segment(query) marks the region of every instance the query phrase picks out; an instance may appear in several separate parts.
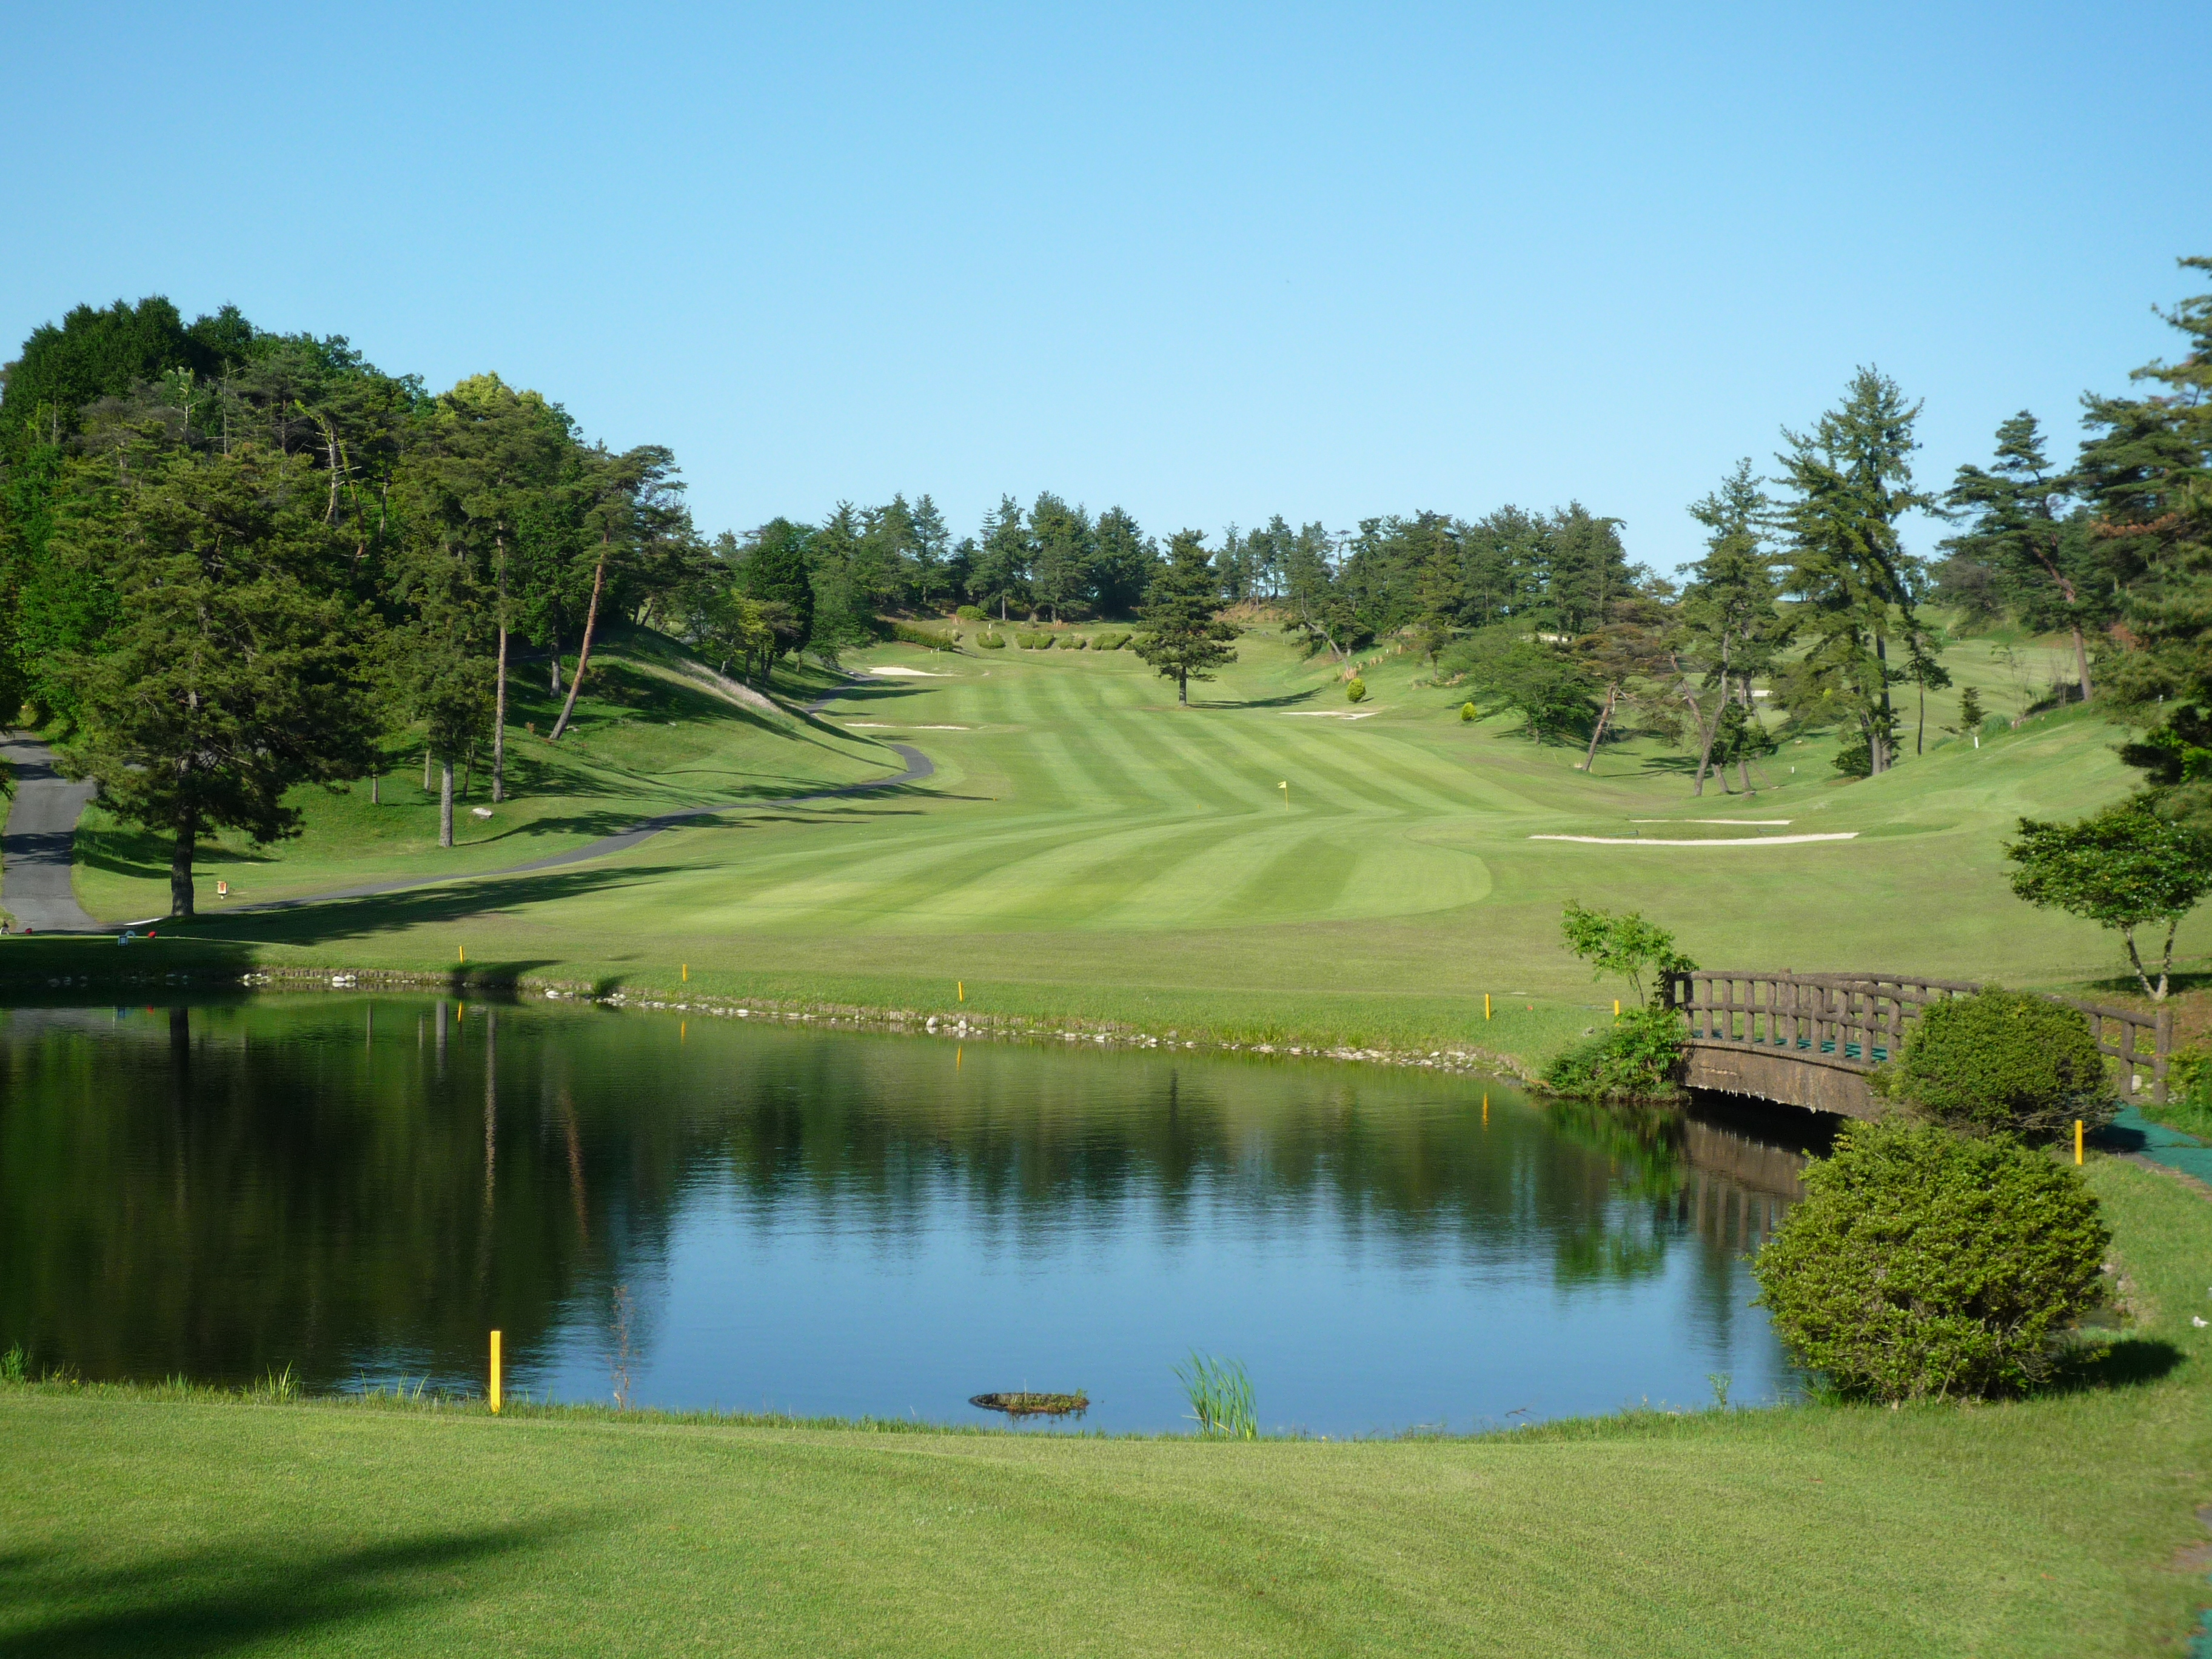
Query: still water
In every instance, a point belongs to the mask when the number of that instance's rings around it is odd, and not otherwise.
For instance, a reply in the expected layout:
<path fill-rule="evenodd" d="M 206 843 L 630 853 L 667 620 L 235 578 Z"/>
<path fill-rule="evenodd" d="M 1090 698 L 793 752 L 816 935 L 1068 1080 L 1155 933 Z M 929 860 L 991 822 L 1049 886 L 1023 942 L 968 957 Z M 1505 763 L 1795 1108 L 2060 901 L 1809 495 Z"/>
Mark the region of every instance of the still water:
<path fill-rule="evenodd" d="M 966 1401 L 988 1390 L 1088 1390 L 1087 1429 L 1187 1428 L 1175 1366 L 1194 1349 L 1246 1364 L 1264 1426 L 1331 1435 L 1490 1426 L 1638 1403 L 1705 1404 L 1721 1375 L 1738 1403 L 1776 1399 L 1796 1381 L 1753 1297 L 1744 1259 L 1794 1201 L 1803 1126 L 1543 1104 L 1500 1084 L 1363 1066 L 1046 1049 L 577 1007 L 327 994 L 149 1008 L 21 1007 L 0 1013 L 0 1341 L 93 1378 L 250 1380 L 287 1365 L 322 1389 L 428 1376 L 433 1387 L 481 1389 L 487 1330 L 503 1329 L 510 1389 L 642 1405 L 997 1422 Z"/>

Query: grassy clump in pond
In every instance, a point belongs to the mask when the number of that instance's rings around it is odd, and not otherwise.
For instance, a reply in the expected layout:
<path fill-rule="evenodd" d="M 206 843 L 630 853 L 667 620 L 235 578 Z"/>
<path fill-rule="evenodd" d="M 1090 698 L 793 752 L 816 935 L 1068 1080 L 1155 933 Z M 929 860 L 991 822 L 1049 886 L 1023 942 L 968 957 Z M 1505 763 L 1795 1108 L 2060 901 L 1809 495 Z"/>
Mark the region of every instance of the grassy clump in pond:
<path fill-rule="evenodd" d="M 1073 1393 L 1018 1392 L 991 1392 L 971 1396 L 969 1403 L 981 1409 L 999 1412 L 1014 1419 L 1038 1416 L 1081 1416 L 1091 1405 L 1087 1393 L 1079 1389 Z"/>
<path fill-rule="evenodd" d="M 2191 1510 L 2212 1497 L 2212 1334 L 2191 1323 L 2205 1304 L 2212 1205 L 2160 1174 L 2100 1158 L 2086 1172 L 2109 1215 L 2131 1325 L 2103 1380 L 1996 1407 L 1810 1405 L 1579 1419 L 1479 1438 L 1324 1443 L 1264 1438 L 1219 1456 L 1188 1440 L 739 1425 L 590 1409 L 514 1415 L 99 1388 L 0 1387 L 0 1510 L 23 1541 L 0 1605 L 0 1650 L 149 1652 L 204 1647 L 213 1627 L 304 1656 L 583 1651 L 1176 1652 L 2118 1655 L 2170 1650 L 2193 1628 L 2204 1578 L 2174 1564 L 2206 1535 Z"/>

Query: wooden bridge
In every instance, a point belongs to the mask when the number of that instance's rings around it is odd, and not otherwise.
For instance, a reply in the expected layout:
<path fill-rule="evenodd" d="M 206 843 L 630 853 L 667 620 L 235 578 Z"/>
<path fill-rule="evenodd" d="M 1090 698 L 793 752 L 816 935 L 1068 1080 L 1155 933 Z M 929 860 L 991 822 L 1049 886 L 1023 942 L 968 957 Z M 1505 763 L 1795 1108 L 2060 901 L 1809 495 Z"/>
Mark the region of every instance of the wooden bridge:
<path fill-rule="evenodd" d="M 1892 975 L 1803 975 L 1692 970 L 1670 975 L 1667 995 L 1689 1029 L 1686 1085 L 1862 1119 L 1880 1116 L 1882 1107 L 1868 1084 L 1868 1074 L 1901 1051 L 1911 1024 L 1931 1003 L 1980 990 L 1976 984 Z M 2172 1040 L 2170 1008 L 2148 1014 L 2055 997 L 2088 1016 L 2101 1052 L 2117 1062 L 2120 1094 L 2165 1103 Z"/>

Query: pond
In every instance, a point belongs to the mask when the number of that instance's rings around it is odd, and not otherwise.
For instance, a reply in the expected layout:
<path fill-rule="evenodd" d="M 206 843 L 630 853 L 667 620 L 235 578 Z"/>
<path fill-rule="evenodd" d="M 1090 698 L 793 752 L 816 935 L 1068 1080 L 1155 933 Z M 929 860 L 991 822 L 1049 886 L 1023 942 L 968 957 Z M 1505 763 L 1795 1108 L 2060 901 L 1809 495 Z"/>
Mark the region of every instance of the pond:
<path fill-rule="evenodd" d="M 488 1329 L 502 1329 L 510 1390 L 647 1406 L 998 1423 L 969 1399 L 991 1391 L 1085 1391 L 1085 1429 L 1172 1431 L 1189 1426 L 1175 1368 L 1194 1351 L 1246 1365 L 1263 1427 L 1334 1436 L 1491 1427 L 1636 1404 L 1705 1405 L 1721 1376 L 1739 1404 L 1787 1396 L 1796 1380 L 1759 1310 L 1744 1259 L 1789 1209 L 1809 1123 L 1547 1104 L 1498 1082 L 1369 1065 L 1038 1048 L 560 1005 L 331 993 L 133 1007 L 18 1007 L 0 1014 L 0 1340 L 88 1377 L 247 1382 L 288 1366 L 316 1389 L 428 1378 L 432 1388 L 481 1390 Z"/>

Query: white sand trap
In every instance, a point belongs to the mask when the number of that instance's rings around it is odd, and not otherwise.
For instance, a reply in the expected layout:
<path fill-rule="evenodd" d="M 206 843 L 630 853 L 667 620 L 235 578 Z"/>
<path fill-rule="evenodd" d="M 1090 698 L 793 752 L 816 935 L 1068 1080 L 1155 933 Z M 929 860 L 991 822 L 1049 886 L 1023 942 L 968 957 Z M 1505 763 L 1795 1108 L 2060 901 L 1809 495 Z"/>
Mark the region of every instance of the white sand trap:
<path fill-rule="evenodd" d="M 1355 720 L 1368 718 L 1382 711 L 1378 708 L 1353 710 L 1315 710 L 1284 711 L 1292 717 L 1311 717 Z"/>
<path fill-rule="evenodd" d="M 965 731 L 973 729 L 966 726 L 945 724 L 918 724 L 848 721 L 848 729 L 901 729 L 918 731 Z"/>
<path fill-rule="evenodd" d="M 1618 837 L 1566 835 L 1531 835 L 1531 840 L 1632 847 L 1712 847 L 1778 846 L 1856 839 L 1859 832 L 1828 832 L 1773 837 L 1674 839 L 1650 837 Z"/>
<path fill-rule="evenodd" d="M 927 671 L 903 665 L 884 665 L 868 668 L 860 671 L 866 675 L 909 678 L 948 678 L 951 676 L 941 671 Z"/>
<path fill-rule="evenodd" d="M 1686 819 L 1656 818 L 1638 818 L 1630 820 L 1635 823 L 1686 823 L 1705 825 L 1725 825 L 1751 827 L 1777 827 L 1788 825 L 1792 820 L 1747 820 L 1726 818 Z"/>

